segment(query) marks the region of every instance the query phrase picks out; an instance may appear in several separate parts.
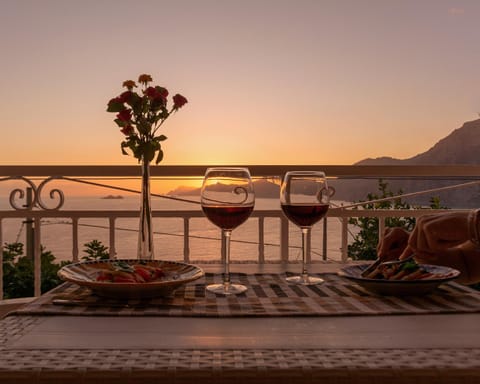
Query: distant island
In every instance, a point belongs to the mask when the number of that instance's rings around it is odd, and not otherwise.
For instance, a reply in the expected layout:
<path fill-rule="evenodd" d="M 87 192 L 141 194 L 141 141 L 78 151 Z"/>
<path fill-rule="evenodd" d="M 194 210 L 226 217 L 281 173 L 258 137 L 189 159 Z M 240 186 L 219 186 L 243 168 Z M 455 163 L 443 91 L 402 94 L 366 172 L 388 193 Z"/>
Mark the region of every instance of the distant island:
<path fill-rule="evenodd" d="M 101 199 L 123 199 L 124 197 L 120 195 L 109 195 L 101 197 Z"/>

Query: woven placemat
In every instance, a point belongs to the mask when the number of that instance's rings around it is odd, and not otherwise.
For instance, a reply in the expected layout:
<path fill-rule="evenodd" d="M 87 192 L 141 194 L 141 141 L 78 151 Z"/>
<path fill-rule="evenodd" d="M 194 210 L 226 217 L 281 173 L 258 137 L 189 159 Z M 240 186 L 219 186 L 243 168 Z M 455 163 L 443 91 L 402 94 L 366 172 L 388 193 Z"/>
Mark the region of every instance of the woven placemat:
<path fill-rule="evenodd" d="M 232 282 L 238 282 L 247 286 L 248 290 L 244 294 L 233 296 L 218 296 L 205 290 L 206 285 L 216 282 L 221 282 L 222 275 L 206 273 L 205 277 L 176 290 L 172 296 L 165 298 L 118 300 L 104 298 L 94 295 L 89 289 L 70 283 L 65 283 L 12 313 L 18 315 L 73 315 L 106 316 L 181 316 L 204 317 L 299 316 L 374 315 L 449 313 L 467 313 L 480 312 L 480 292 L 452 282 L 441 285 L 429 295 L 414 297 L 375 296 L 351 281 L 332 273 L 319 274 L 326 282 L 321 285 L 311 286 L 289 285 L 285 280 L 285 274 L 231 274 Z M 59 300 L 64 303 L 58 305 Z"/>

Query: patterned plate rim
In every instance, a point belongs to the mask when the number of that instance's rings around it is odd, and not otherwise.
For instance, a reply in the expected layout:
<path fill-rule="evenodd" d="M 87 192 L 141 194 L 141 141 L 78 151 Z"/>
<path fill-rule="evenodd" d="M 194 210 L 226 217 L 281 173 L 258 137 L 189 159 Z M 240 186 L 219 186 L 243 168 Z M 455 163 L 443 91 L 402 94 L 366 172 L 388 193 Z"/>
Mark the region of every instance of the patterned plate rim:
<path fill-rule="evenodd" d="M 108 259 L 106 260 L 92 260 L 77 262 L 63 266 L 58 272 L 58 276 L 63 280 L 75 283 L 79 285 L 94 286 L 100 288 L 107 288 L 111 287 L 126 288 L 133 287 L 137 288 L 146 287 L 144 288 L 162 287 L 187 283 L 198 279 L 204 276 L 204 270 L 196 265 L 182 262 L 166 260 L 150 260 L 128 259 Z M 110 264 L 115 262 L 140 263 L 144 262 L 149 263 L 158 263 L 174 265 L 181 267 L 192 267 L 195 272 L 191 276 L 175 279 L 164 280 L 141 283 L 129 283 L 107 282 L 91 280 L 79 280 L 65 274 L 75 273 L 73 271 L 69 272 L 68 270 L 74 267 L 80 267 L 84 265 L 97 264 Z"/>
<path fill-rule="evenodd" d="M 425 279 L 403 280 L 390 280 L 380 279 L 366 278 L 352 274 L 349 269 L 354 269 L 362 270 L 370 266 L 370 263 L 366 263 L 364 264 L 358 264 L 344 267 L 337 273 L 341 276 L 356 281 L 374 283 L 391 284 L 395 283 L 396 284 L 412 285 L 413 284 L 430 284 L 438 282 L 444 282 L 456 279 L 460 275 L 460 271 L 450 267 L 426 264 L 419 264 L 420 267 L 427 269 L 440 269 L 445 271 L 441 273 L 449 273 L 452 275 L 447 277 L 439 278 Z"/>

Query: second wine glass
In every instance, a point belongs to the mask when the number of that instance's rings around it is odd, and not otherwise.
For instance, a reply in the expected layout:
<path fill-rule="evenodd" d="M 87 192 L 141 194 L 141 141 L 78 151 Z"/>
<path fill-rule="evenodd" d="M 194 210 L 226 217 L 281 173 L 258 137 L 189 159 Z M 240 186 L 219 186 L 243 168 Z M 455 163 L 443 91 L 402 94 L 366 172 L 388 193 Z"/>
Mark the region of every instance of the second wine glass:
<path fill-rule="evenodd" d="M 221 228 L 222 232 L 222 237 L 225 241 L 224 253 L 223 257 L 224 269 L 223 283 L 209 285 L 205 288 L 211 292 L 224 295 L 238 294 L 246 291 L 248 288 L 240 284 L 232 284 L 230 280 L 230 241 L 232 230 L 239 226 L 248 219 L 254 208 L 255 198 L 253 186 L 250 174 L 248 168 L 209 168 L 206 172 L 201 191 L 201 203 L 202 209 L 207 218 L 215 225 Z"/>
<path fill-rule="evenodd" d="M 309 275 L 306 267 L 307 263 L 310 259 L 310 249 L 308 245 L 308 240 L 312 226 L 326 215 L 328 211 L 330 192 L 328 188 L 325 173 L 316 171 L 292 171 L 286 173 L 281 185 L 280 194 L 280 199 L 281 207 L 286 217 L 300 228 L 302 232 L 302 271 L 300 275 L 288 277 L 287 281 L 294 284 L 311 285 L 323 283 L 323 279 Z"/>

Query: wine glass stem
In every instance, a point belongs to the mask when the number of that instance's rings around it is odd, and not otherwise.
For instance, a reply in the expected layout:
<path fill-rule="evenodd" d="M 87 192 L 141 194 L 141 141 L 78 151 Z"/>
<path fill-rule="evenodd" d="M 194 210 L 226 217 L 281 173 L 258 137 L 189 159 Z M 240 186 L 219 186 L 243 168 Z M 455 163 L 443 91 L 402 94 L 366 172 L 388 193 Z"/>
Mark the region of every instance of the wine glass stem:
<path fill-rule="evenodd" d="M 302 276 L 306 276 L 307 274 L 307 262 L 309 259 L 309 253 L 310 251 L 308 242 L 310 230 L 310 228 L 306 227 L 308 228 L 302 228 Z"/>
<path fill-rule="evenodd" d="M 224 277 L 223 281 L 225 286 L 228 286 L 230 283 L 230 248 L 231 230 L 222 230 L 225 241 L 224 270 Z"/>

